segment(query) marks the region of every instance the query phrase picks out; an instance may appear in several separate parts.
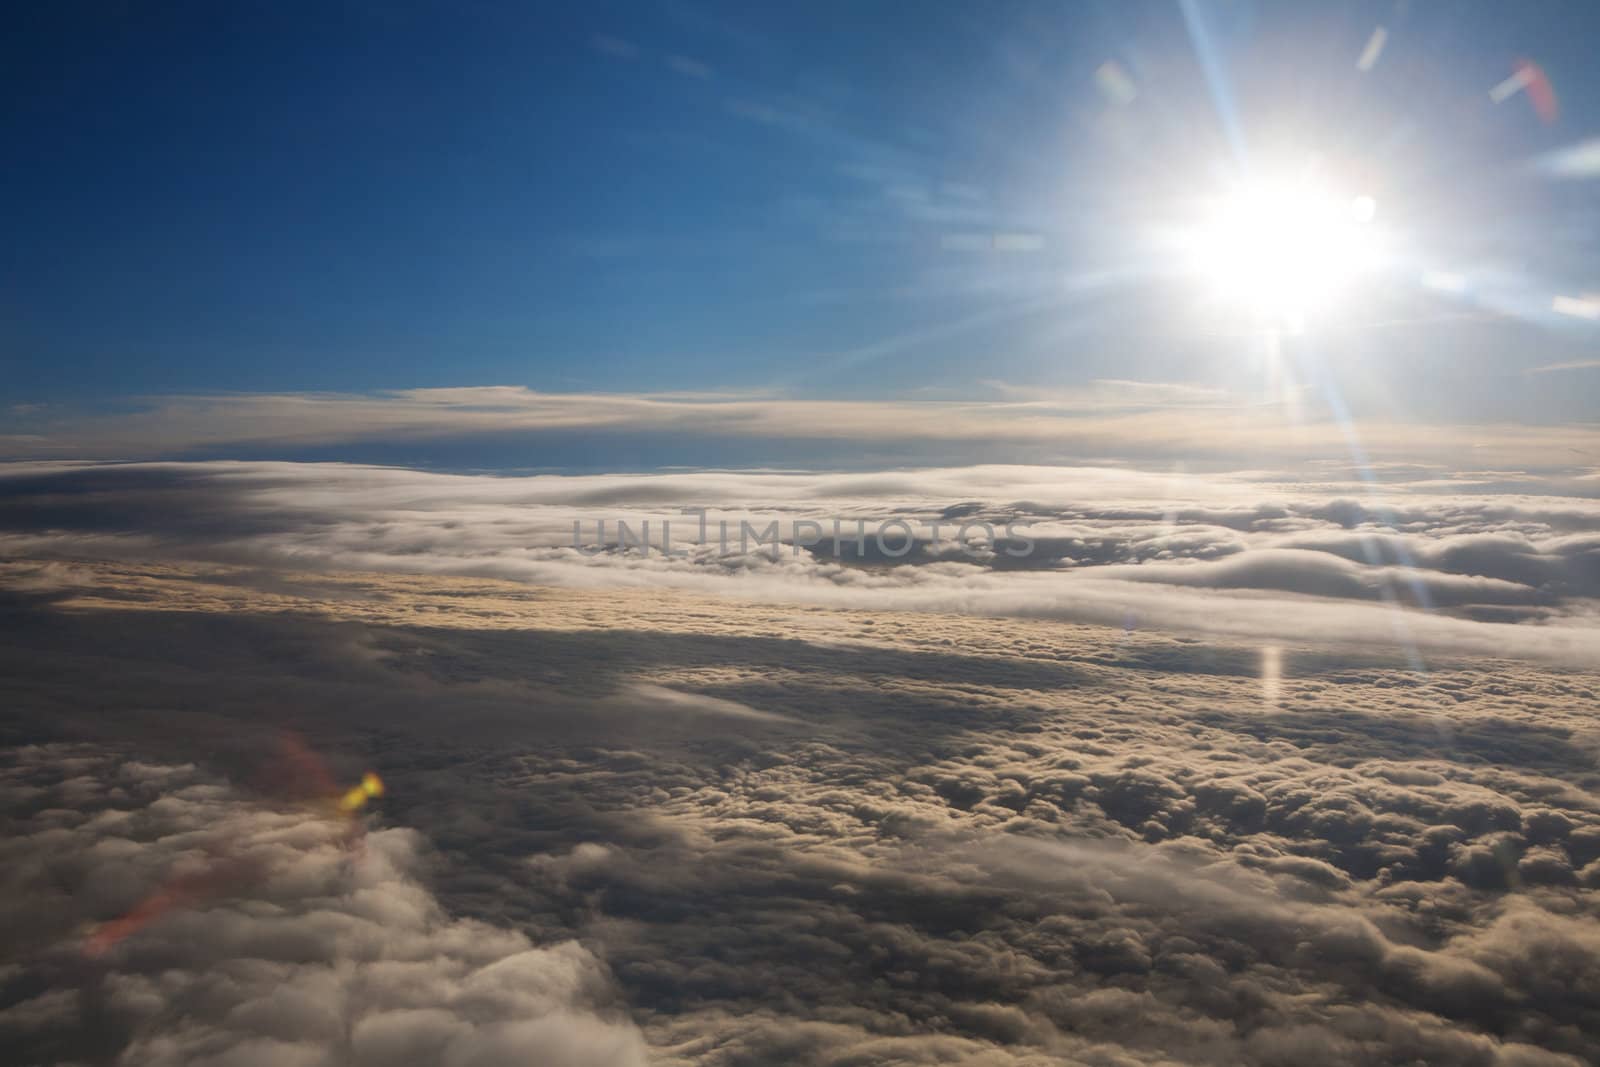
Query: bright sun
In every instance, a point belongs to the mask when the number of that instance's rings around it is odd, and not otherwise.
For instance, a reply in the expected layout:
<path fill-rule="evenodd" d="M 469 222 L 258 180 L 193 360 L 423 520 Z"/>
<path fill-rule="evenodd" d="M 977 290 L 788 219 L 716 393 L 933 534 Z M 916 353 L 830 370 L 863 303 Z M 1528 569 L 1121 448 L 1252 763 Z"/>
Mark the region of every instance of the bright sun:
<path fill-rule="evenodd" d="M 1184 239 L 1192 269 L 1215 290 L 1216 296 L 1286 328 L 1300 329 L 1309 315 L 1330 311 L 1346 294 L 1353 282 L 1376 266 L 1379 252 L 1372 225 L 1377 204 L 1368 196 L 1342 196 L 1306 182 L 1251 182 L 1210 203 L 1202 218 Z"/>

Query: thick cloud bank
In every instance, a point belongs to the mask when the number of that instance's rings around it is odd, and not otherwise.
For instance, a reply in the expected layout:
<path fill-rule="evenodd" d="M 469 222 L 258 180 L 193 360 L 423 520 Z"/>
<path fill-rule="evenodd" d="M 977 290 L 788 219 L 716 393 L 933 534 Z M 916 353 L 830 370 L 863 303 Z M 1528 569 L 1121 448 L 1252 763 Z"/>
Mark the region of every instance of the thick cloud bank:
<path fill-rule="evenodd" d="M 1043 617 L 1258 638 L 1347 644 L 1377 641 L 1409 649 L 1412 655 L 1500 654 L 1584 663 L 1600 661 L 1600 485 L 1593 473 L 1557 476 L 1415 467 L 1385 469 L 1378 488 L 1347 470 L 1324 468 L 1314 481 L 1266 471 L 1200 475 L 1107 468 L 987 467 L 866 474 L 700 472 L 650 475 L 488 477 L 330 464 L 206 463 L 119 465 L 14 465 L 0 468 L 0 550 L 31 555 L 208 560 L 276 569 L 381 571 L 508 578 L 543 586 L 676 589 L 766 602 Z M 651 547 L 621 543 L 622 523 Z"/>
<path fill-rule="evenodd" d="M 537 947 L 519 932 L 449 916 L 417 878 L 417 835 L 391 828 L 352 839 L 347 825 L 300 810 L 276 810 L 249 801 L 186 766 L 156 765 L 111 756 L 96 748 L 56 745 L 12 750 L 0 775 L 6 839 L 0 850 L 5 967 L 0 972 L 0 1057 L 8 1063 L 95 1063 L 287 1067 L 406 1063 L 477 1067 L 519 1064 L 642 1066 L 647 1060 L 639 1031 L 610 1009 L 611 984 L 604 965 L 572 940 Z M 171 907 L 122 939 L 96 950 L 95 930 L 153 899 L 173 899 Z"/>

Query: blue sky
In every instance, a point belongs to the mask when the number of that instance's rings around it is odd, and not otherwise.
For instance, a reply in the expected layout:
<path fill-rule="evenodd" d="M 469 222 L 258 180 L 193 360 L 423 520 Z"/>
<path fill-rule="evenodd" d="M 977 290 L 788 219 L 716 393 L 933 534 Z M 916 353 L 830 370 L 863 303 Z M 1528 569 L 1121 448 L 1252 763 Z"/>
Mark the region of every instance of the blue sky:
<path fill-rule="evenodd" d="M 1335 320 L 1287 343 L 1364 413 L 1472 420 L 1586 419 L 1600 393 L 1595 368 L 1529 373 L 1533 368 L 1595 359 L 1595 322 L 1549 312 L 1552 297 L 1599 291 L 1600 185 L 1539 174 L 1532 161 L 1600 132 L 1600 78 L 1590 60 L 1597 18 L 1585 5 L 1194 5 L 1234 108 L 1218 107 L 1178 4 L 357 4 L 43 4 L 18 15 L 4 45 L 5 228 L 2 340 L 12 369 L 0 394 L 8 404 L 88 404 L 150 394 L 385 390 L 495 384 L 558 392 L 767 391 L 791 396 L 964 398 L 1125 378 L 1252 391 L 1261 373 L 1250 331 L 1198 327 L 1184 310 L 1195 295 L 1144 238 L 1237 163 L 1221 113 L 1230 113 L 1247 158 L 1319 159 L 1360 177 L 1417 252 Z M 1561 103 L 1554 122 L 1539 121 L 1526 92 L 1496 104 L 1487 94 L 1525 55 L 1541 65 Z M 1424 271 L 1465 277 L 1465 292 L 1441 293 L 1415 284 Z M 1388 42 L 1368 72 L 1355 63 L 1379 24 Z"/>

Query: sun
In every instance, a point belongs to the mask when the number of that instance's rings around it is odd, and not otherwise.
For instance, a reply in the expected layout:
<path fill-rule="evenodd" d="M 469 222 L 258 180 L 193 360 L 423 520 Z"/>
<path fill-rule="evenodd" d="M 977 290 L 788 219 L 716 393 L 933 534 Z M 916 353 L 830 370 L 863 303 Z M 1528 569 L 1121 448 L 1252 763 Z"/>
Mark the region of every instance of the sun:
<path fill-rule="evenodd" d="M 1197 222 L 1182 241 L 1189 258 L 1189 268 L 1217 299 L 1285 328 L 1302 329 L 1308 318 L 1336 311 L 1358 281 L 1379 264 L 1379 246 L 1375 228 L 1376 202 L 1368 195 L 1344 195 L 1306 180 L 1269 180 L 1241 184 L 1206 203 Z"/>

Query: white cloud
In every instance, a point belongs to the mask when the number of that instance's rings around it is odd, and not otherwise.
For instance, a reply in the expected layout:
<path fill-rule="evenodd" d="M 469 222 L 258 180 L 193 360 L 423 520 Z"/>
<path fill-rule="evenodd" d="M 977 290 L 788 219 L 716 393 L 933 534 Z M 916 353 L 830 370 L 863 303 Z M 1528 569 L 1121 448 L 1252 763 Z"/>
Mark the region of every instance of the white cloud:
<path fill-rule="evenodd" d="M 1600 518 L 1600 499 L 1565 494 L 1575 482 L 1518 476 L 1508 492 L 1488 491 L 1479 476 L 1427 471 L 1378 489 L 1334 478 L 1296 486 L 1269 472 L 1206 475 L 1099 468 L 990 467 L 871 473 L 687 472 L 652 475 L 485 477 L 339 465 L 210 463 L 95 466 L 22 465 L 0 471 L 0 543 L 13 555 L 196 559 L 288 569 L 446 574 L 511 579 L 535 585 L 675 590 L 767 602 L 1050 618 L 1307 642 L 1398 643 L 1421 653 L 1531 656 L 1586 661 L 1600 655 L 1600 544 L 1591 532 Z M 785 540 L 831 540 L 836 518 L 846 554 L 740 542 L 741 522 L 757 534 L 771 523 Z M 905 530 L 889 530 L 880 553 L 874 531 L 887 519 L 904 520 L 921 539 L 910 555 L 896 558 Z M 651 552 L 615 551 L 619 519 L 637 536 L 649 525 Z M 853 562 L 848 541 L 857 520 L 866 523 L 868 566 Z M 1022 541 L 991 543 L 1010 524 L 1034 543 L 1024 558 Z M 682 509 L 708 508 L 707 545 L 697 545 L 699 520 Z M 676 554 L 666 559 L 659 548 L 667 522 Z M 601 519 L 613 550 L 596 552 Z M 728 552 L 717 544 L 726 521 Z"/>

